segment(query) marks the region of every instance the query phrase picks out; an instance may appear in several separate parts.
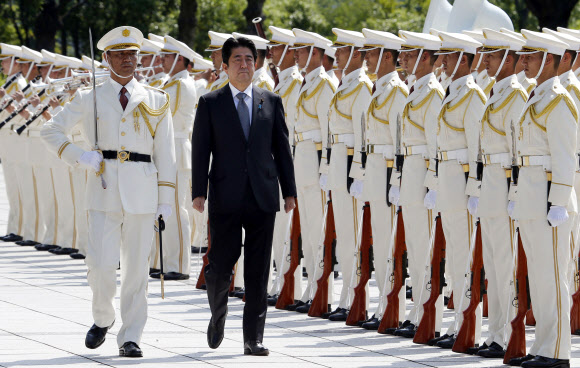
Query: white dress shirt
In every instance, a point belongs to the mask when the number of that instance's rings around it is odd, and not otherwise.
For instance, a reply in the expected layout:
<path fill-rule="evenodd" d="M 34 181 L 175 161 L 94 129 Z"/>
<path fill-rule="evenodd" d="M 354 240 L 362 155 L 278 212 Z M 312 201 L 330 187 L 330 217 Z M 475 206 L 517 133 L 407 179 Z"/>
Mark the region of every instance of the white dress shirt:
<path fill-rule="evenodd" d="M 250 84 L 245 91 L 242 92 L 246 94 L 246 96 L 244 99 L 249 111 L 250 124 L 250 126 L 252 121 L 253 97 L 253 86 L 254 85 Z M 231 89 L 236 109 L 237 109 L 239 101 L 238 97 L 237 99 L 237 94 L 241 92 L 230 83 L 229 84 L 229 85 Z"/>
<path fill-rule="evenodd" d="M 130 100 L 131 94 L 134 88 L 135 83 L 138 83 L 135 78 L 132 78 L 127 84 L 123 86 L 111 78 L 111 83 L 115 90 L 119 92 L 117 94 L 119 100 L 121 96 L 121 90 L 124 86 L 128 92 L 125 92 L 125 96 L 126 96 L 128 101 Z"/>

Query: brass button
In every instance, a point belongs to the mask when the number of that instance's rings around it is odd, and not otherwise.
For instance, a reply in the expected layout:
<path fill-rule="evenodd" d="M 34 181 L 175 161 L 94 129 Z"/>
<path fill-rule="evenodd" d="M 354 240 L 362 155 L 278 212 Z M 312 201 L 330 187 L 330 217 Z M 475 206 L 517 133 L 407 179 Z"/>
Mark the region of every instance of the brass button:
<path fill-rule="evenodd" d="M 125 134 L 127 133 L 123 132 L 122 131 L 121 136 L 125 136 Z"/>
<path fill-rule="evenodd" d="M 127 120 L 124 118 L 120 121 L 125 122 Z"/>
<path fill-rule="evenodd" d="M 125 146 L 121 146 L 121 149 L 124 150 L 125 150 L 126 147 Z"/>

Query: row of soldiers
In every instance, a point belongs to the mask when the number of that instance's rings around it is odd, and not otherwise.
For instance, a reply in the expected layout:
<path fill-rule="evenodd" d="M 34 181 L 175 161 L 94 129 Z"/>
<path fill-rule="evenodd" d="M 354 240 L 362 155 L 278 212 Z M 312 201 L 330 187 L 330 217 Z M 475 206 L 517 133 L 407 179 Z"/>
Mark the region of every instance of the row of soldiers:
<path fill-rule="evenodd" d="M 404 232 L 410 280 L 413 285 L 413 309 L 405 316 L 403 288 L 398 289 L 397 327 L 384 330 L 405 337 L 416 337 L 431 289 L 436 226 L 442 227 L 446 250 L 446 282 L 456 297 L 454 321 L 446 332 L 441 332 L 443 296 L 436 297 L 433 336 L 427 343 L 453 349 L 462 328 L 464 312 L 470 305 L 471 277 L 478 254 L 485 264 L 490 336 L 480 347 L 481 305 L 475 302 L 475 319 L 469 352 L 486 357 L 503 357 L 511 334 L 509 321 L 513 317 L 514 261 L 520 234 L 528 264 L 529 288 L 537 322 L 534 346 L 509 363 L 525 366 L 569 366 L 570 353 L 570 295 L 576 291 L 578 222 L 575 188 L 578 184 L 577 109 L 580 94 L 575 54 L 580 48 L 580 32 L 571 30 L 514 33 L 511 29 L 420 33 L 400 31 L 399 35 L 367 29 L 358 32 L 334 28 L 335 42 L 312 32 L 270 26 L 271 40 L 249 35 L 209 32 L 212 67 L 188 46 L 168 36 L 142 41 L 140 81 L 164 89 L 170 96 L 177 164 L 175 215 L 168 219 L 163 244 L 165 279 L 186 279 L 190 273 L 190 245 L 203 246 L 207 231 L 207 216 L 194 214 L 190 204 L 191 134 L 198 96 L 228 84 L 227 74 L 221 70 L 221 45 L 231 37 L 248 36 L 260 50 L 253 82 L 282 96 L 294 154 L 299 212 L 277 215 L 272 256 L 279 272 L 269 291 L 276 305 L 286 283 L 291 284 L 294 302 L 282 308 L 311 314 L 318 290 L 320 271 L 331 219 L 335 230 L 334 255 L 342 272 L 343 284 L 337 306 L 333 311 L 333 288 L 330 276 L 322 316 L 335 321 L 347 321 L 357 295 L 354 286 L 362 279 L 363 257 L 360 251 L 365 230 L 371 233 L 374 273 L 379 290 L 379 305 L 371 317 L 357 320 L 364 328 L 379 329 L 394 286 L 395 244 Z M 40 141 L 40 129 L 87 81 L 92 59 L 81 60 L 1 43 L 2 68 L 7 80 L 2 91 L 1 156 L 10 206 L 8 233 L 3 240 L 82 258 L 87 232 L 86 213 L 81 206 L 88 172 L 81 168 L 70 169 L 48 153 Z M 281 278 L 291 267 L 293 244 L 288 238 L 300 224 L 302 262 L 309 278 L 303 291 L 301 267 L 293 267 L 294 278 Z M 159 277 L 159 247 L 152 243 L 151 260 L 152 277 Z M 243 290 L 240 259 L 233 290 Z M 72 134 L 72 142 L 89 142 L 86 136 Z M 369 310 L 368 291 L 363 299 L 364 311 Z M 273 67 L 266 65 L 269 50 Z M 514 168 L 521 168 L 518 183 Z M 480 237 L 479 253 L 474 245 Z"/>

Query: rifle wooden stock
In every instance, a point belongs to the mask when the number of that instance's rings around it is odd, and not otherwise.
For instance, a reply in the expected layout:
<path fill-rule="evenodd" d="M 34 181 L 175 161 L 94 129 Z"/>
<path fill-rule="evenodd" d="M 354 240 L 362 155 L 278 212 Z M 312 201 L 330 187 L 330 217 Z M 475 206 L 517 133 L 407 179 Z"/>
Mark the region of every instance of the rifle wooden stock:
<path fill-rule="evenodd" d="M 570 316 L 571 326 L 571 332 L 576 335 L 579 333 L 580 327 L 580 287 L 576 292 L 572 294 L 572 300 L 573 304 L 571 308 Z M 575 279 L 577 276 L 575 274 Z"/>
<path fill-rule="evenodd" d="M 483 317 L 488 317 L 488 300 L 487 293 L 484 293 L 483 295 L 482 314 Z M 485 289 L 487 290 L 488 281 L 486 278 L 485 283 Z"/>
<path fill-rule="evenodd" d="M 465 353 L 469 347 L 475 347 L 475 333 L 477 320 L 476 315 L 476 308 L 480 303 L 482 295 L 482 277 L 484 277 L 483 270 L 482 243 L 481 226 L 478 220 L 476 227 L 476 233 L 475 246 L 471 270 L 471 284 L 470 303 L 463 312 L 463 320 L 452 349 L 454 352 Z"/>
<path fill-rule="evenodd" d="M 330 192 L 329 197 L 327 213 L 325 237 L 324 242 L 324 263 L 322 275 L 317 281 L 317 289 L 309 310 L 308 315 L 311 317 L 321 317 L 323 314 L 328 312 L 328 280 L 333 271 L 333 248 L 336 237 L 334 218 L 331 193 Z"/>
<path fill-rule="evenodd" d="M 202 258 L 203 262 L 203 264 L 195 287 L 198 289 L 202 289 L 205 284 L 205 276 L 204 274 L 205 268 L 208 264 L 209 263 L 208 258 L 208 254 L 211 248 L 211 237 L 209 225 L 209 219 L 208 222 L 207 228 L 208 244 L 208 248 L 206 252 Z"/>
<path fill-rule="evenodd" d="M 346 321 L 346 325 L 351 326 L 357 326 L 359 321 L 363 321 L 367 319 L 366 300 L 366 286 L 370 278 L 371 270 L 371 259 L 370 254 L 372 242 L 371 214 L 369 201 L 363 207 L 363 218 L 361 243 L 359 251 L 360 253 L 360 278 L 358 283 L 354 289 L 354 298 Z"/>
<path fill-rule="evenodd" d="M 404 284 L 403 272 L 403 257 L 406 250 L 404 224 L 402 214 L 402 210 L 399 210 L 397 216 L 398 216 L 396 233 L 394 257 L 394 281 L 392 290 L 387 296 L 387 305 L 379 326 L 378 331 L 380 333 L 385 333 L 387 328 L 399 328 L 399 293 Z"/>
<path fill-rule="evenodd" d="M 525 320 L 528 309 L 528 298 L 526 285 L 527 271 L 527 261 L 520 236 L 518 243 L 518 252 L 516 276 L 517 294 L 517 313 L 515 317 L 511 322 L 511 326 L 512 330 L 504 358 L 503 363 L 507 365 L 512 358 L 522 357 L 526 355 L 525 326 L 524 320 Z"/>
<path fill-rule="evenodd" d="M 451 292 L 447 306 L 447 309 L 452 310 L 454 310 L 454 305 L 453 292 Z"/>
<path fill-rule="evenodd" d="M 413 343 L 424 344 L 435 337 L 436 313 L 436 303 L 440 296 L 443 286 L 442 276 L 444 272 L 445 250 L 446 245 L 440 215 L 437 215 L 436 220 L 435 237 L 431 262 L 431 281 L 430 279 L 431 289 L 429 299 L 423 305 L 423 314 L 415 335 L 413 339 Z"/>
<path fill-rule="evenodd" d="M 294 293 L 295 283 L 295 279 L 294 274 L 300 263 L 300 237 L 301 231 L 298 207 L 293 210 L 292 223 L 292 228 L 290 238 L 290 264 L 288 269 L 284 276 L 283 286 L 279 293 L 275 308 L 278 309 L 284 309 L 289 305 L 294 304 L 295 297 Z M 282 272 L 283 266 L 279 265 L 279 272 Z M 284 260 L 286 256 L 284 253 Z M 285 260 L 281 263 L 284 264 Z"/>
<path fill-rule="evenodd" d="M 534 317 L 533 309 L 533 305 L 530 305 L 528 310 L 526 314 L 525 324 L 528 326 L 535 326 L 536 324 L 535 315 Z"/>

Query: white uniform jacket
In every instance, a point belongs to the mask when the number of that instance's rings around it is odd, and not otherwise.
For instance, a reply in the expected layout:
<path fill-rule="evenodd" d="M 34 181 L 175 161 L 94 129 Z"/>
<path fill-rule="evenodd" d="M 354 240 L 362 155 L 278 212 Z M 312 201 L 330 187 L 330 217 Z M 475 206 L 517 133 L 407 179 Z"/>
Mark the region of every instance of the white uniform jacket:
<path fill-rule="evenodd" d="M 574 102 L 577 109 L 580 109 L 580 82 L 576 76 L 571 70 L 559 76 L 562 85 L 569 93 L 571 97 Z M 580 129 L 579 127 L 577 138 L 577 145 L 580 145 Z M 577 152 L 580 153 L 580 147 L 578 147 Z"/>
<path fill-rule="evenodd" d="M 294 128 L 296 121 L 295 121 L 297 114 L 296 106 L 300 94 L 300 90 L 303 79 L 296 65 L 282 71 L 280 71 L 278 75 L 279 79 L 279 83 L 274 89 L 274 93 L 278 94 L 282 99 L 285 110 L 285 118 L 289 133 L 289 143 L 292 145 L 294 141 Z"/>
<path fill-rule="evenodd" d="M 160 88 L 164 84 L 167 79 L 167 77 L 166 73 L 162 72 L 161 72 L 154 75 L 149 78 L 147 78 L 146 82 L 149 86 L 157 88 Z"/>
<path fill-rule="evenodd" d="M 535 79 L 531 78 L 527 78 L 524 71 L 520 71 L 517 75 L 518 81 L 523 87 L 529 95 L 534 88 L 536 87 L 537 83 Z"/>
<path fill-rule="evenodd" d="M 255 72 L 252 79 L 252 84 L 260 88 L 265 89 L 269 91 L 273 91 L 275 83 L 273 79 L 268 74 L 268 66 L 264 64 L 264 66 L 257 70 Z"/>
<path fill-rule="evenodd" d="M 124 112 L 119 101 L 120 85 L 109 78 L 104 83 L 96 88 L 97 102 L 98 145 L 100 150 L 127 151 L 152 156 L 152 163 L 136 162 L 106 159 L 105 163 L 104 178 L 108 186 L 104 190 L 101 185 L 101 178 L 92 174 L 88 176 L 85 204 L 87 210 L 118 212 L 124 211 L 134 214 L 156 213 L 158 203 L 173 204 L 175 195 L 175 180 L 176 174 L 173 132 L 168 95 L 163 91 L 138 83 L 134 79 L 126 85 L 130 97 Z M 78 124 L 85 141 L 94 147 L 95 139 L 95 125 L 93 115 L 93 89 L 78 91 L 70 103 L 66 104 L 64 110 L 52 118 L 42 129 L 41 134 L 49 150 L 61 158 L 71 166 L 76 166 L 84 150 L 70 141 L 68 136 Z"/>

